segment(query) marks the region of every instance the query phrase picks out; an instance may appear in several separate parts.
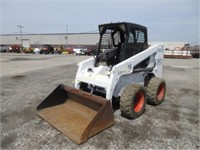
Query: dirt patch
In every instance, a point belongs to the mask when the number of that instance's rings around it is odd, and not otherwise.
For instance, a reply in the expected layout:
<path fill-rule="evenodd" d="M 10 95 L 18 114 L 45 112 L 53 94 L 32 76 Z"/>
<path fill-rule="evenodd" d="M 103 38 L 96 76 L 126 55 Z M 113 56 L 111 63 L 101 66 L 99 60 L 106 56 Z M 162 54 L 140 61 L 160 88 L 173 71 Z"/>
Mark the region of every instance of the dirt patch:
<path fill-rule="evenodd" d="M 185 88 L 181 88 L 180 90 L 181 94 L 191 94 L 197 96 L 199 96 L 200 91 L 198 90 L 194 90 Z"/>
<path fill-rule="evenodd" d="M 27 77 L 24 75 L 17 75 L 10 77 L 15 80 L 17 79 L 21 79 Z"/>
<path fill-rule="evenodd" d="M 30 58 L 14 58 L 10 59 L 10 61 L 24 61 L 33 60 Z"/>
<path fill-rule="evenodd" d="M 17 135 L 13 134 L 12 135 L 4 137 L 1 139 L 1 148 L 4 149 L 8 149 L 10 145 L 11 144 L 15 142 L 16 140 L 16 136 Z"/>
<path fill-rule="evenodd" d="M 173 71 L 186 71 L 186 69 L 184 68 L 173 67 L 169 66 L 165 66 L 164 70 L 165 69 L 167 69 Z"/>
<path fill-rule="evenodd" d="M 12 112 L 8 111 L 7 111 L 3 113 L 1 113 L 1 124 L 3 128 L 7 130 L 8 129 L 14 129 L 21 126 L 25 123 L 32 120 L 36 117 L 36 113 L 32 110 L 35 108 L 27 107 L 25 108 L 21 111 L 14 111 L 16 112 L 10 111 Z M 11 123 L 12 122 L 14 123 Z"/>
<path fill-rule="evenodd" d="M 28 58 L 18 57 L 14 58 L 13 58 L 6 60 L 0 61 L 4 63 L 7 62 L 12 62 L 25 61 L 33 61 L 42 60 L 46 60 L 51 59 L 47 57 L 45 58 L 46 57 L 40 58 L 36 58 L 32 57 Z M 56 57 L 52 57 L 50 58 L 54 58 Z M 34 55 L 33 54 L 33 56 L 34 56 Z"/>
<path fill-rule="evenodd" d="M 181 137 L 181 133 L 178 131 L 174 129 L 172 128 L 174 127 L 164 127 L 165 132 L 166 134 L 165 133 L 166 137 L 171 138 L 171 137 L 176 138 L 177 138 Z"/>

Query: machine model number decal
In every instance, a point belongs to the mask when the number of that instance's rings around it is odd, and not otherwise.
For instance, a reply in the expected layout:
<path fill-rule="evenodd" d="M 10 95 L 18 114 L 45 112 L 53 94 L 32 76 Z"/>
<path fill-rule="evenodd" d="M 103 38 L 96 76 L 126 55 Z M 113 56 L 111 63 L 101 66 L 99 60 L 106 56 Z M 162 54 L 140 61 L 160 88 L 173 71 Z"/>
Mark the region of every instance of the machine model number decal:
<path fill-rule="evenodd" d="M 161 65 L 162 63 L 162 59 L 157 59 L 157 65 Z"/>

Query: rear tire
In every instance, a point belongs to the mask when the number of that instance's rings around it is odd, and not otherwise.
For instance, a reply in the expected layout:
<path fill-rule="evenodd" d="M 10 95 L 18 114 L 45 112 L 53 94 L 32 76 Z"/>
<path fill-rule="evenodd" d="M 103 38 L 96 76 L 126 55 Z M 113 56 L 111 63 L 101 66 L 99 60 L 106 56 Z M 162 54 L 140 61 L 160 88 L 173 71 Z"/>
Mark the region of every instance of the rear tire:
<path fill-rule="evenodd" d="M 157 105 L 161 104 L 164 100 L 166 89 L 166 85 L 165 80 L 161 78 L 153 77 L 149 82 L 146 89 L 147 95 L 147 103 L 150 104 L 157 106 Z"/>
<path fill-rule="evenodd" d="M 146 93 L 144 87 L 140 85 L 136 84 L 131 84 L 127 86 L 126 86 L 121 96 L 120 101 L 120 107 L 122 115 L 123 116 L 129 119 L 133 119 L 137 118 L 142 115 L 145 110 L 146 102 L 147 102 L 146 97 Z"/>

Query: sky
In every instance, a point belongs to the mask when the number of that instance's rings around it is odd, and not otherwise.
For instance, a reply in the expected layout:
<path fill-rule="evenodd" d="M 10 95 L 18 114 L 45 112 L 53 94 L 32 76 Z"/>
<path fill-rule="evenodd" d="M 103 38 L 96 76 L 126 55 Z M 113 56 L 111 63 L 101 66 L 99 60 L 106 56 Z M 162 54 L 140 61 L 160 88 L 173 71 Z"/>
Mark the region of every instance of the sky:
<path fill-rule="evenodd" d="M 187 42 L 191 44 L 200 44 L 200 0 L 0 0 L 0 34 L 8 34 L 19 33 L 20 29 L 17 25 L 23 26 L 22 31 L 23 34 L 30 33 L 75 33 L 94 32 L 98 32 L 98 25 L 101 24 L 113 22 L 130 22 L 140 24 L 148 28 L 148 33 L 149 41 L 180 41 Z"/>

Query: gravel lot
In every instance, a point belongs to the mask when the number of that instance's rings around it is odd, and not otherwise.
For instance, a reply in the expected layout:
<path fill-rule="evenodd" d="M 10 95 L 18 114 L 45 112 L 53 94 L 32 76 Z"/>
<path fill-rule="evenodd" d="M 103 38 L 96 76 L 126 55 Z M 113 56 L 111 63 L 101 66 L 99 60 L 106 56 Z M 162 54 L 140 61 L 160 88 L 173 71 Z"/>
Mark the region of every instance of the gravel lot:
<path fill-rule="evenodd" d="M 76 63 L 89 57 L 84 56 L 64 55 L 48 55 L 4 54 L 0 54 L 0 70 L 1 88 L 0 92 L 1 116 L 1 149 L 18 149 L 22 150 L 33 149 L 200 149 L 199 114 L 199 83 L 199 72 L 200 68 L 198 59 L 180 60 L 182 59 L 165 59 L 164 74 L 163 74 L 167 84 L 167 91 L 165 100 L 160 106 L 156 106 L 147 105 L 145 113 L 139 118 L 135 120 L 127 120 L 120 115 L 120 110 L 115 111 L 115 125 L 90 139 L 85 143 L 81 145 L 77 145 L 42 119 L 36 113 L 36 106 L 52 91 L 61 83 L 72 86 L 77 69 Z"/>

